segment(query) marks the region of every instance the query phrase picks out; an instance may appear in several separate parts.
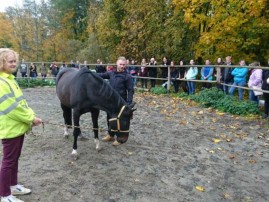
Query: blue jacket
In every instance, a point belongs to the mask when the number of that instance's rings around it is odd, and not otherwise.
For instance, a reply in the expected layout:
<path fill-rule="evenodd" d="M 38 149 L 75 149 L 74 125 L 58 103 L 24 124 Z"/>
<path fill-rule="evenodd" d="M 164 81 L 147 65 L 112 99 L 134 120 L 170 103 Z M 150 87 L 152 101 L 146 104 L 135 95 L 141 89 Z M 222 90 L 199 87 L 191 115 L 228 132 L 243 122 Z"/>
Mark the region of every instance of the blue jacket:
<path fill-rule="evenodd" d="M 206 77 L 208 78 L 206 79 L 205 80 L 213 80 L 213 68 L 214 67 L 206 66 L 202 68 L 201 71 L 201 81 L 202 79 L 203 81 L 205 76 Z"/>
<path fill-rule="evenodd" d="M 234 76 L 234 82 L 244 82 L 242 81 L 246 82 L 246 77 L 248 72 L 248 68 L 240 67 L 242 68 L 235 68 L 232 72 L 231 74 Z"/>

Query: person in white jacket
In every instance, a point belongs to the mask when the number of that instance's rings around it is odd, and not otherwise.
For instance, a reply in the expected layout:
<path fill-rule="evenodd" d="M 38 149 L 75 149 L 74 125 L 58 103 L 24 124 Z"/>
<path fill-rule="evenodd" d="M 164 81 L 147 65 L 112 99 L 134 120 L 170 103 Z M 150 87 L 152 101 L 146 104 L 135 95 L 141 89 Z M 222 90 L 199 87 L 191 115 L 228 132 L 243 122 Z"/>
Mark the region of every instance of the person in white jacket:
<path fill-rule="evenodd" d="M 195 80 L 198 73 L 198 68 L 193 66 L 190 66 L 187 71 L 186 74 L 185 78 L 188 80 Z M 190 94 L 194 94 L 195 92 L 195 82 L 193 81 L 187 81 L 188 89 L 188 93 Z M 190 60 L 190 65 L 194 65 L 195 63 L 193 59 Z"/>
<path fill-rule="evenodd" d="M 259 88 L 257 89 L 261 89 L 262 83 L 262 69 L 257 68 L 253 68 L 251 71 L 251 73 L 248 82 L 248 87 L 252 89 Z M 263 93 L 258 91 L 250 90 L 249 91 L 249 99 L 252 101 L 257 102 L 255 103 L 259 104 L 259 95 L 262 95 Z M 250 64 L 249 65 L 249 66 L 253 66 L 255 67 L 260 66 L 260 63 L 258 62 L 254 62 Z"/>

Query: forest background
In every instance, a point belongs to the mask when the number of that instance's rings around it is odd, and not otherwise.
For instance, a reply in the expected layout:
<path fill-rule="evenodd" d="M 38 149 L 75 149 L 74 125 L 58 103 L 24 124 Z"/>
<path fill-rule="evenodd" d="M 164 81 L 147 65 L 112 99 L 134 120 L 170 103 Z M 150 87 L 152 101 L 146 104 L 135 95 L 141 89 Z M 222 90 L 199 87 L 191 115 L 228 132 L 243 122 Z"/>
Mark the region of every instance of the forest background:
<path fill-rule="evenodd" d="M 154 0 L 45 0 L 38 4 L 33 0 L 24 0 L 23 7 L 8 7 L 5 12 L 0 13 L 0 47 L 9 47 L 15 49 L 25 61 L 55 61 L 86 60 L 90 63 L 95 63 L 97 58 L 101 58 L 104 63 L 114 62 L 119 55 L 134 59 L 140 62 L 142 58 L 149 58 L 153 56 L 160 61 L 163 56 L 175 60 L 177 64 L 180 59 L 188 60 L 193 58 L 201 65 L 206 58 L 215 62 L 218 57 L 224 58 L 228 55 L 238 59 L 244 58 L 248 61 L 258 60 L 266 64 L 269 57 L 269 0 Z"/>

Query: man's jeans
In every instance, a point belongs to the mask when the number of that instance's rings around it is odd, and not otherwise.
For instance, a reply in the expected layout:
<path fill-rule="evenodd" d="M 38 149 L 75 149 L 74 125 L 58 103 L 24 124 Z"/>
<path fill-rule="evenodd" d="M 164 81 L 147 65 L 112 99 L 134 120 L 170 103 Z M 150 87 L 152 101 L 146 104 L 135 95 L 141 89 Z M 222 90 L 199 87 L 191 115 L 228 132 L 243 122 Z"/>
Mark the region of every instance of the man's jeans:
<path fill-rule="evenodd" d="M 229 94 L 232 95 L 233 95 L 235 90 L 237 87 L 234 87 L 235 85 L 236 86 L 244 87 L 246 85 L 246 81 L 241 81 L 239 82 L 235 82 L 233 83 L 234 86 L 233 86 L 229 89 Z M 243 100 L 243 90 L 242 88 L 238 88 L 239 99 L 239 100 Z"/>

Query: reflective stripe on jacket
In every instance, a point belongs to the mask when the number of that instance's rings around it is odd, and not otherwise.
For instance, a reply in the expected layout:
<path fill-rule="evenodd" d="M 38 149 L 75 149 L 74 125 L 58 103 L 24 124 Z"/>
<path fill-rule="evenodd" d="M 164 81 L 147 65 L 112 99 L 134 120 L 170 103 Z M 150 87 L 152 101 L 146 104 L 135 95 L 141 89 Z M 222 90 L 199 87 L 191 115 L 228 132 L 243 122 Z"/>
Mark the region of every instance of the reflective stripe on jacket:
<path fill-rule="evenodd" d="M 31 127 L 32 122 L 35 116 L 35 115 L 32 109 L 28 107 L 27 103 L 23 96 L 23 94 L 21 90 L 17 84 L 12 74 L 8 74 L 1 72 L 0 75 L 0 139 L 7 139 L 17 137 L 29 131 Z"/>

